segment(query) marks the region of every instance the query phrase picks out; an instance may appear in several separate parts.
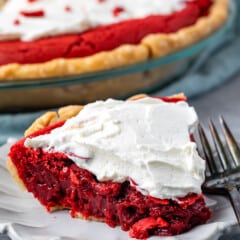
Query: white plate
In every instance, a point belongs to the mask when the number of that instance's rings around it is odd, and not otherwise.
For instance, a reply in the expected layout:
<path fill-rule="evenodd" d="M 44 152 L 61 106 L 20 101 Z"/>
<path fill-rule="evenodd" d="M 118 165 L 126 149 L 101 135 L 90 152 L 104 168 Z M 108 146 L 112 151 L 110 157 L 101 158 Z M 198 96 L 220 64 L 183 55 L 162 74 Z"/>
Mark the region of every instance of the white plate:
<path fill-rule="evenodd" d="M 9 144 L 0 147 L 0 231 L 7 231 L 12 240 L 129 240 L 128 233 L 124 232 L 118 227 L 113 229 L 102 223 L 90 222 L 84 221 L 77 219 L 72 219 L 69 215 L 68 211 L 55 212 L 50 214 L 46 212 L 42 206 L 34 199 L 30 193 L 22 192 L 13 181 L 6 168 L 6 157 L 9 150 Z M 235 217 L 228 200 L 223 197 L 211 197 L 206 198 L 208 205 L 212 210 L 212 217 L 208 224 L 201 225 L 184 234 L 173 237 L 152 237 L 151 240 L 197 240 L 216 239 L 224 228 L 236 222 Z"/>

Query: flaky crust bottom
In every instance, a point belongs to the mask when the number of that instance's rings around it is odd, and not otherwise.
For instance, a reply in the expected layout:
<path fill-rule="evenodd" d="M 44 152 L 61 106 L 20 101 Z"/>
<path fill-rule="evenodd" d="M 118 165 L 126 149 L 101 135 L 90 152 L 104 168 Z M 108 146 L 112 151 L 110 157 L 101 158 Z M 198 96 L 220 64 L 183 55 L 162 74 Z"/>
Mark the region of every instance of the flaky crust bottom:
<path fill-rule="evenodd" d="M 116 67 L 128 65 L 146 60 L 149 56 L 149 53 L 146 47 L 142 45 L 123 45 L 111 51 L 107 52 L 101 52 L 94 55 L 88 57 L 67 59 L 61 58 L 55 59 L 44 63 L 30 64 L 10 64 L 0 67 L 0 80 L 12 80 L 31 79 L 36 78 L 36 79 L 49 77 L 64 76 L 77 74 L 91 72 L 99 71 L 104 69 L 108 69 Z"/>
<path fill-rule="evenodd" d="M 0 67 L 0 80 L 20 80 L 35 79 L 60 76 L 64 76 L 92 72 L 124 66 L 144 61 L 151 58 L 162 57 L 169 54 L 186 47 L 199 41 L 209 35 L 221 26 L 226 21 L 228 14 L 228 0 L 214 0 L 214 4 L 211 8 L 208 16 L 202 17 L 193 25 L 182 29 L 173 34 L 151 34 L 147 36 L 137 45 L 123 45 L 111 51 L 101 52 L 88 57 L 69 59 L 65 59 L 61 58 L 48 61 L 44 63 L 32 64 L 10 64 Z"/>
<path fill-rule="evenodd" d="M 26 190 L 25 184 L 23 182 L 20 178 L 18 174 L 18 171 L 15 165 L 9 156 L 7 159 L 6 165 L 7 163 L 7 168 L 14 180 L 19 186 L 22 190 Z"/>

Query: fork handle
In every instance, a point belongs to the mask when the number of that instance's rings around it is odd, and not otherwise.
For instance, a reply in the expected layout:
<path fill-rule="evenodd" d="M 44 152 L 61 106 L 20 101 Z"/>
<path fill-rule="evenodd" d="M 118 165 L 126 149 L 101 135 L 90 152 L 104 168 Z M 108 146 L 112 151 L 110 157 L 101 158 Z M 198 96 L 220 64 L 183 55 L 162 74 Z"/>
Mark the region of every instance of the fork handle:
<path fill-rule="evenodd" d="M 233 208 L 239 225 L 240 225 L 240 194 L 236 186 L 228 186 L 226 189 L 228 193 L 229 198 L 231 202 Z"/>

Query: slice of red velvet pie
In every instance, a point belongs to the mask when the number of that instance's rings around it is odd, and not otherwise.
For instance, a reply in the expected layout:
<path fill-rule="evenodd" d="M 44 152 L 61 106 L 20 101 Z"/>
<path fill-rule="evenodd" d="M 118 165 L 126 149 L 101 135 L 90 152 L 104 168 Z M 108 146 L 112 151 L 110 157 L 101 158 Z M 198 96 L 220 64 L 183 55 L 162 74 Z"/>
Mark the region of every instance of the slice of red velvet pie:
<path fill-rule="evenodd" d="M 9 154 L 8 167 L 15 180 L 35 196 L 48 211 L 63 209 L 69 209 L 73 217 L 79 217 L 84 219 L 102 221 L 112 227 L 120 225 L 123 231 L 128 231 L 131 237 L 141 239 L 154 235 L 165 236 L 179 234 L 207 221 L 210 217 L 210 211 L 206 206 L 201 190 L 201 185 L 204 180 L 205 161 L 198 156 L 195 143 L 190 140 L 189 133 L 197 120 L 197 116 L 193 108 L 188 105 L 184 96 L 180 95 L 164 98 L 154 98 L 142 95 L 126 101 L 112 100 L 100 101 L 83 106 L 72 106 L 60 109 L 58 113 L 50 112 L 37 119 L 27 131 L 27 136 L 12 146 Z"/>
<path fill-rule="evenodd" d="M 0 11 L 0 65 L 0 79 L 4 80 L 52 77 L 90 72 L 137 63 L 155 57 L 160 57 L 179 50 L 199 41 L 218 29 L 226 21 L 228 14 L 228 0 L 175 0 L 161 1 L 135 0 L 134 4 L 128 0 L 84 0 L 80 1 L 72 0 L 7 0 Z"/>

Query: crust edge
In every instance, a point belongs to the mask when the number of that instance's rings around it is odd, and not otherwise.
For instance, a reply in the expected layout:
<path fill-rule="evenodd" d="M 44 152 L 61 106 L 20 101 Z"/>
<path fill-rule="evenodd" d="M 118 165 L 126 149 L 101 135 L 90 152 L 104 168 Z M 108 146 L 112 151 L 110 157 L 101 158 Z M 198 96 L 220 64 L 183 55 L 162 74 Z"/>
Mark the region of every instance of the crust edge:
<path fill-rule="evenodd" d="M 18 171 L 15 165 L 10 157 L 8 157 L 7 159 L 6 166 L 7 164 L 7 168 L 15 182 L 17 183 L 22 190 L 26 190 L 26 187 L 22 180 L 21 180 L 19 176 Z"/>
<path fill-rule="evenodd" d="M 142 44 L 149 48 L 150 52 L 150 56 L 154 58 L 158 57 L 162 57 L 179 50 L 191 45 L 206 37 L 215 31 L 227 20 L 228 14 L 228 10 L 229 0 L 213 0 L 214 3 L 210 10 L 209 15 L 201 18 L 193 25 L 180 30 L 175 33 L 169 34 L 151 34 L 147 36 L 142 40 Z"/>

